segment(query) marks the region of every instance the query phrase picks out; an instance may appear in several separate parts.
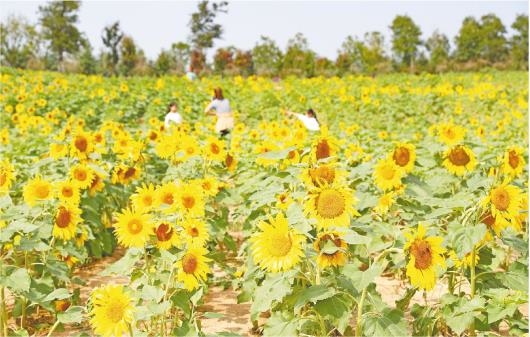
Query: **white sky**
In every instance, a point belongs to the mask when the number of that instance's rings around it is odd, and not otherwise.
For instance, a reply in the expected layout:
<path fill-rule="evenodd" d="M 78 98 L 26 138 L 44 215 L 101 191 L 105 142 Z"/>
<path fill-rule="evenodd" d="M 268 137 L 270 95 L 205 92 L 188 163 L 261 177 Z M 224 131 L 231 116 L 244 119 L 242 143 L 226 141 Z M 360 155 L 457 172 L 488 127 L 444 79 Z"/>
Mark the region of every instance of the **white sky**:
<path fill-rule="evenodd" d="M 465 17 L 470 15 L 477 17 L 490 13 L 494 13 L 501 18 L 510 36 L 512 32 L 510 28 L 517 14 L 528 14 L 528 1 L 339 1 L 231 1 L 228 6 L 228 14 L 220 14 L 218 21 L 224 28 L 223 39 L 216 42 L 216 48 L 231 45 L 244 49 L 251 49 L 262 35 L 272 37 L 283 50 L 288 40 L 298 32 L 302 32 L 308 40 L 310 47 L 320 55 L 335 59 L 338 49 L 348 35 L 363 37 L 365 32 L 376 30 L 382 32 L 386 38 L 386 44 L 390 43 L 389 25 L 394 17 L 399 14 L 408 14 L 421 27 L 425 40 L 436 28 L 447 35 L 452 41 Z M 186 41 L 189 31 L 188 23 L 190 16 L 196 9 L 197 3 L 192 1 L 83 1 L 81 7 L 79 29 L 85 32 L 96 52 L 102 48 L 101 35 L 103 27 L 118 20 L 123 31 L 132 36 L 150 59 L 156 58 L 162 48 L 168 49 L 173 42 Z M 37 10 L 42 1 L 0 1 L 0 19 L 4 20 L 10 13 L 25 15 L 33 23 L 37 22 Z"/>

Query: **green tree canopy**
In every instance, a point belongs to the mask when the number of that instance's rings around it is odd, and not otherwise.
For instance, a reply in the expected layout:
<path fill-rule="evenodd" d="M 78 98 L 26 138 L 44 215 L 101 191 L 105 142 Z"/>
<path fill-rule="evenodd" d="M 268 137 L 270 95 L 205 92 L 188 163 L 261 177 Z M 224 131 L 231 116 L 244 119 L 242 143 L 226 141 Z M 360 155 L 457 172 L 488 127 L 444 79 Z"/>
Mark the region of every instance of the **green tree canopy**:
<path fill-rule="evenodd" d="M 417 56 L 419 47 L 421 43 L 421 30 L 408 15 L 397 15 L 394 19 L 390 27 L 392 34 L 392 51 L 394 52 L 396 63 L 403 65 L 409 65 L 411 70 L 413 69 L 415 60 Z"/>

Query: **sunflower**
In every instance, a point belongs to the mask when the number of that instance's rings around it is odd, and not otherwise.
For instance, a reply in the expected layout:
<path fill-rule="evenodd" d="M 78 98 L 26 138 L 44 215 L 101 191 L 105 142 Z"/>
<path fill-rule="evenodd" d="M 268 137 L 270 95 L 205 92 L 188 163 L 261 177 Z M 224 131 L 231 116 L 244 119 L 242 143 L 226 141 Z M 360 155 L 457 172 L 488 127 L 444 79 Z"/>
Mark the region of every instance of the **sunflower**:
<path fill-rule="evenodd" d="M 151 183 L 148 185 L 144 184 L 140 187 L 136 187 L 136 193 L 131 196 L 132 204 L 135 210 L 141 210 L 148 211 L 154 207 L 156 203 L 156 199 L 157 195 L 154 187 Z"/>
<path fill-rule="evenodd" d="M 156 246 L 160 249 L 166 250 L 178 245 L 179 239 L 175 229 L 172 225 L 167 222 L 162 222 L 153 228 L 154 234 L 156 238 Z"/>
<path fill-rule="evenodd" d="M 322 127 L 321 129 L 320 136 L 313 142 L 311 152 L 311 157 L 314 162 L 332 157 L 336 155 L 339 148 L 339 141 L 334 137 L 329 134 L 327 127 Z"/>
<path fill-rule="evenodd" d="M 388 192 L 379 197 L 377 205 L 374 207 L 374 211 L 378 214 L 381 215 L 387 214 L 390 209 L 395 202 L 395 193 L 393 192 Z"/>
<path fill-rule="evenodd" d="M 219 191 L 220 185 L 218 181 L 215 177 L 211 176 L 205 176 L 205 177 L 201 179 L 196 181 L 202 188 L 203 191 L 205 195 L 209 196 L 213 196 L 217 195 Z"/>
<path fill-rule="evenodd" d="M 391 159 L 382 159 L 375 165 L 375 169 L 373 173 L 373 176 L 376 186 L 385 191 L 397 188 L 401 185 L 401 179 L 404 175 L 404 171 Z"/>
<path fill-rule="evenodd" d="M 276 195 L 276 207 L 277 207 L 282 210 L 286 211 L 293 202 L 293 200 L 289 193 L 290 192 L 285 191 Z"/>
<path fill-rule="evenodd" d="M 279 213 L 275 218 L 270 217 L 268 222 L 261 221 L 258 225 L 260 232 L 253 234 L 250 240 L 253 259 L 261 268 L 271 272 L 276 272 L 288 270 L 292 268 L 300 262 L 303 255 L 302 245 L 306 238 L 297 231 L 289 228 L 288 222 L 283 213 Z"/>
<path fill-rule="evenodd" d="M 488 229 L 493 231 L 497 236 L 500 236 L 502 231 L 511 224 L 501 216 L 495 217 L 492 215 L 491 210 L 487 210 L 480 218 L 480 222 L 484 223 Z M 492 238 L 492 237 L 489 231 L 486 235 L 486 238 L 489 242 Z"/>
<path fill-rule="evenodd" d="M 75 237 L 76 233 L 77 225 L 81 220 L 80 213 L 81 215 L 81 210 L 77 206 L 65 203 L 58 207 L 54 218 L 53 235 L 56 238 L 64 240 L 69 240 Z"/>
<path fill-rule="evenodd" d="M 510 176 L 515 177 L 521 174 L 526 164 L 523 155 L 524 151 L 523 147 L 515 146 L 509 148 L 504 154 L 502 161 L 502 172 Z"/>
<path fill-rule="evenodd" d="M 178 145 L 175 141 L 173 137 L 165 135 L 163 135 L 159 137 L 157 142 L 155 146 L 155 152 L 160 158 L 165 159 L 172 157 L 179 149 Z"/>
<path fill-rule="evenodd" d="M 491 214 L 497 222 L 501 218 L 515 225 L 514 223 L 519 215 L 521 208 L 521 201 L 524 197 L 522 191 L 517 187 L 512 185 L 508 185 L 508 181 L 492 188 L 487 196 L 482 201 L 482 205 L 491 212 Z"/>
<path fill-rule="evenodd" d="M 114 168 L 112 176 L 112 183 L 114 184 L 118 183 L 123 185 L 127 185 L 134 180 L 138 179 L 141 173 L 141 169 L 139 167 L 124 165 L 126 164 L 121 163 Z"/>
<path fill-rule="evenodd" d="M 205 146 L 205 150 L 206 156 L 209 160 L 220 161 L 224 161 L 226 157 L 226 153 L 225 146 L 224 142 L 215 137 L 211 136 L 209 138 L 208 136 Z"/>
<path fill-rule="evenodd" d="M 67 180 L 56 183 L 55 188 L 57 197 L 61 202 L 66 203 L 73 205 L 78 205 L 80 201 L 80 191 L 78 185 L 70 180 Z"/>
<path fill-rule="evenodd" d="M 328 164 L 321 164 L 315 167 L 305 169 L 302 173 L 302 179 L 308 189 L 317 188 L 326 185 L 332 184 L 335 182 L 342 182 L 346 174 L 343 170 L 336 169 L 336 165 Z"/>
<path fill-rule="evenodd" d="M 468 170 L 468 172 L 473 170 L 477 164 L 477 161 L 474 154 L 470 149 L 462 145 L 458 145 L 448 149 L 444 153 L 443 158 L 443 165 L 452 173 L 458 176 L 463 176 Z"/>
<path fill-rule="evenodd" d="M 129 327 L 133 324 L 134 318 L 133 314 L 135 309 L 133 301 L 129 294 L 125 291 L 123 285 L 106 285 L 108 286 L 98 288 L 93 291 L 91 295 L 91 299 L 92 307 L 90 313 L 91 318 L 90 323 L 96 335 L 100 335 L 105 337 L 129 335 Z"/>
<path fill-rule="evenodd" d="M 51 143 L 53 144 L 50 144 L 49 156 L 56 160 L 62 158 L 66 156 L 68 152 L 68 148 L 66 145 L 58 143 Z"/>
<path fill-rule="evenodd" d="M 350 217 L 360 215 L 353 207 L 357 201 L 352 190 L 345 186 L 335 185 L 327 185 L 318 188 L 311 192 L 305 204 L 305 214 L 317 219 L 319 229 L 324 229 L 330 226 L 337 226 L 348 227 L 350 224 Z"/>
<path fill-rule="evenodd" d="M 80 189 L 88 188 L 91 184 L 94 178 L 94 171 L 88 166 L 83 164 L 79 164 L 71 167 L 70 173 L 72 180 Z"/>
<path fill-rule="evenodd" d="M 0 162 L 0 195 L 8 193 L 15 177 L 14 172 L 14 168 L 12 164 L 7 160 L 3 160 L 1 161 Z"/>
<path fill-rule="evenodd" d="M 211 260 L 205 256 L 208 252 L 205 247 L 193 246 L 188 249 L 180 260 L 176 262 L 177 272 L 177 280 L 184 283 L 184 287 L 188 290 L 191 291 L 199 287 L 199 282 L 204 281 L 210 271 L 208 264 Z"/>
<path fill-rule="evenodd" d="M 191 183 L 180 185 L 176 195 L 176 200 L 175 200 L 177 208 L 186 216 L 197 217 L 204 216 L 205 209 L 203 191 L 201 187 Z"/>
<path fill-rule="evenodd" d="M 438 126 L 438 132 L 439 140 L 443 143 L 450 146 L 461 142 L 464 138 L 466 131 L 464 127 L 456 125 L 451 122 L 443 124 Z"/>
<path fill-rule="evenodd" d="M 181 238 L 189 244 L 197 246 L 203 246 L 209 239 L 209 233 L 206 225 L 203 221 L 196 219 L 186 219 L 182 224 L 183 231 L 181 233 Z"/>
<path fill-rule="evenodd" d="M 171 212 L 175 210 L 177 206 L 177 194 L 179 187 L 173 182 L 168 182 L 156 188 L 156 205 L 161 206 L 162 210 L 166 212 Z"/>
<path fill-rule="evenodd" d="M 236 155 L 231 152 L 230 151 L 226 153 L 226 158 L 225 156 L 224 164 L 226 168 L 229 172 L 234 172 L 237 167 L 238 162 L 235 156 Z"/>
<path fill-rule="evenodd" d="M 318 254 L 317 260 L 317 264 L 322 268 L 333 266 L 337 267 L 345 265 L 347 261 L 347 256 L 346 252 L 347 248 L 347 244 L 341 237 L 338 232 L 325 232 L 319 233 L 317 238 L 313 245 Z"/>
<path fill-rule="evenodd" d="M 94 177 L 88 189 L 88 192 L 90 196 L 95 196 L 96 192 L 102 191 L 105 186 L 103 179 L 104 179 L 104 176 L 99 173 L 94 171 Z"/>
<path fill-rule="evenodd" d="M 126 247 L 134 247 L 143 248 L 145 244 L 149 239 L 150 234 L 152 234 L 153 226 L 149 215 L 144 213 L 139 212 L 132 210 L 126 209 L 117 215 L 117 221 L 115 225 L 115 232 L 120 243 Z"/>
<path fill-rule="evenodd" d="M 25 201 L 28 205 L 33 206 L 35 205 L 37 201 L 42 200 L 46 200 L 51 199 L 53 195 L 52 190 L 52 184 L 47 180 L 42 179 L 40 176 L 36 176 L 35 178 L 31 180 L 26 184 L 24 188 L 23 195 Z"/>
<path fill-rule="evenodd" d="M 406 269 L 406 274 L 410 279 L 411 284 L 422 289 L 429 290 L 433 289 L 436 281 L 436 267 L 445 267 L 445 261 L 443 257 L 445 250 L 441 245 L 443 238 L 438 236 L 429 237 L 425 237 L 426 231 L 423 225 L 419 223 L 417 230 L 414 232 L 405 233 L 405 236 L 408 240 L 404 247 L 404 251 L 408 254 L 408 261 Z"/>
<path fill-rule="evenodd" d="M 392 159 L 397 166 L 403 169 L 405 173 L 409 173 L 413 170 L 416 157 L 415 146 L 411 144 L 407 143 L 397 143 L 391 155 Z"/>
<path fill-rule="evenodd" d="M 450 250 L 449 252 L 449 256 L 453 262 L 454 266 L 458 269 L 462 267 L 467 268 L 471 266 L 472 262 L 472 254 L 471 252 L 467 254 L 461 259 L 459 258 L 454 250 Z M 476 253 L 475 260 L 475 264 L 476 262 L 477 264 L 480 259 L 479 255 L 477 254 Z"/>
<path fill-rule="evenodd" d="M 183 160 L 187 160 L 190 158 L 201 155 L 201 149 L 199 145 L 194 137 L 186 136 L 182 137 L 181 141 L 180 150 L 182 154 Z"/>
<path fill-rule="evenodd" d="M 82 160 L 87 159 L 89 154 L 93 152 L 94 148 L 94 144 L 92 140 L 92 136 L 88 133 L 81 130 L 78 130 L 73 136 L 71 141 L 70 148 L 70 152 L 72 157 L 76 157 Z"/>

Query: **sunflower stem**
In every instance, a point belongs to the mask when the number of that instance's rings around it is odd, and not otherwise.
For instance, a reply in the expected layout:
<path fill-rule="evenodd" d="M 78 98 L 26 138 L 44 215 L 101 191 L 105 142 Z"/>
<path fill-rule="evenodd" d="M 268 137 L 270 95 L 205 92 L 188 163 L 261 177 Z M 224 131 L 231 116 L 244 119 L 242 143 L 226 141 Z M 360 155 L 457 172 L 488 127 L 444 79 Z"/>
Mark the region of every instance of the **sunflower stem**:
<path fill-rule="evenodd" d="M 48 337 L 52 336 L 52 334 L 59 324 L 60 323 L 58 319 L 57 318 L 55 322 L 52 326 L 46 337 Z"/>
<path fill-rule="evenodd" d="M 357 337 L 362 336 L 362 323 L 363 307 L 364 303 L 367 293 L 367 287 L 365 287 L 362 292 L 360 300 L 358 304 L 357 317 L 356 327 L 355 332 L 355 336 Z"/>
<path fill-rule="evenodd" d="M 134 337 L 132 325 L 133 324 L 129 323 L 127 324 L 130 336 L 130 337 Z"/>
<path fill-rule="evenodd" d="M 471 299 L 473 299 L 475 295 L 476 287 L 476 273 L 475 269 L 476 265 L 476 246 L 473 246 L 473 248 L 471 252 L 471 263 L 470 270 L 471 276 L 470 283 L 470 295 Z M 473 320 L 469 327 L 469 332 L 470 336 L 476 336 L 474 318 Z"/>
<path fill-rule="evenodd" d="M 2 285 L 0 288 L 0 323 L 3 335 L 4 336 L 8 336 L 8 328 L 7 315 L 5 299 L 5 293 L 4 291 L 5 289 Z"/>

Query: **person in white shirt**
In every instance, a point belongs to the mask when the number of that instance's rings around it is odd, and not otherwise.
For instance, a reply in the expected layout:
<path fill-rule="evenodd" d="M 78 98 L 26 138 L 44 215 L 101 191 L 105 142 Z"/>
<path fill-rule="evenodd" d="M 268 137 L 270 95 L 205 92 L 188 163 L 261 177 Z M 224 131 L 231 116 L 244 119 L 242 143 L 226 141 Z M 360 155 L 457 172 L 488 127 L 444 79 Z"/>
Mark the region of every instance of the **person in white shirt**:
<path fill-rule="evenodd" d="M 218 87 L 214 89 L 214 96 L 212 100 L 205 109 L 205 113 L 217 116 L 216 132 L 221 134 L 221 136 L 226 136 L 234 126 L 234 120 L 230 106 L 229 100 L 223 97 L 222 89 Z M 212 111 L 215 110 L 215 112 Z"/>
<path fill-rule="evenodd" d="M 169 128 L 172 124 L 177 124 L 177 125 L 182 123 L 182 117 L 178 111 L 177 110 L 177 106 L 176 102 L 171 102 L 168 107 L 168 112 L 165 117 L 165 121 L 164 122 L 165 128 Z"/>
<path fill-rule="evenodd" d="M 308 130 L 313 131 L 318 131 L 320 128 L 319 123 L 317 119 L 316 114 L 312 108 L 308 109 L 305 115 L 303 114 L 296 113 L 286 110 L 285 111 L 286 114 L 290 116 L 294 116 L 298 118 L 304 125 Z"/>

